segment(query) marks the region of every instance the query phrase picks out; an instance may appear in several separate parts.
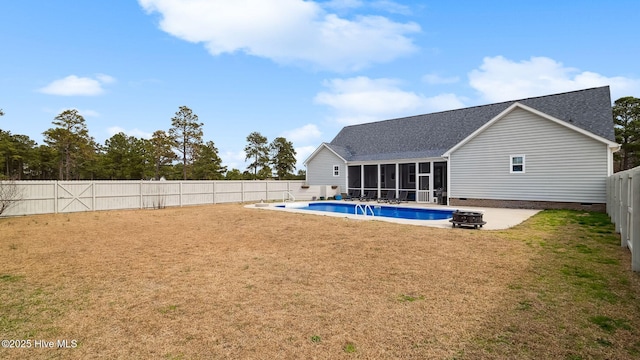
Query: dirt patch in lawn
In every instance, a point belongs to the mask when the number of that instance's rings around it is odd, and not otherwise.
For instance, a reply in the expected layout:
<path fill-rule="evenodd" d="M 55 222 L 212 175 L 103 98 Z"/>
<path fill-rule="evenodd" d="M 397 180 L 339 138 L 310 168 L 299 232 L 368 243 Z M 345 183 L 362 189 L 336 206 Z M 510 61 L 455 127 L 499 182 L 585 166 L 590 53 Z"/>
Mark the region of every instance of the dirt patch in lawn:
<path fill-rule="evenodd" d="M 510 335 L 508 326 L 516 326 L 522 317 L 540 318 L 532 310 L 547 309 L 547 303 L 538 294 L 540 264 L 545 264 L 545 247 L 562 229 L 563 224 L 536 224 L 537 217 L 512 230 L 497 232 L 432 228 L 247 209 L 239 204 L 153 210 L 98 212 L 0 219 L 0 332 L 3 338 L 30 340 L 31 348 L 0 349 L 1 358 L 161 358 L 170 359 L 215 358 L 258 359 L 297 358 L 470 358 L 528 354 L 538 348 L 519 343 L 541 337 L 515 327 Z M 632 314 L 621 316 L 604 311 L 582 316 L 593 335 L 593 347 L 604 354 L 631 354 L 633 349 L 612 343 L 605 330 L 598 348 L 597 332 L 610 325 L 622 336 L 638 325 L 638 309 L 629 304 Z M 626 275 L 625 297 L 637 295 L 637 278 L 625 271 L 625 263 L 613 262 Z M 551 347 L 546 355 L 565 357 L 572 354 Z M 39 340 L 56 342 L 54 349 L 33 346 Z M 558 265 L 572 276 L 581 269 Z M 517 346 L 500 337 L 505 332 Z M 68 340 L 69 347 L 59 346 L 58 340 Z M 535 329 L 551 331 L 538 323 Z"/>

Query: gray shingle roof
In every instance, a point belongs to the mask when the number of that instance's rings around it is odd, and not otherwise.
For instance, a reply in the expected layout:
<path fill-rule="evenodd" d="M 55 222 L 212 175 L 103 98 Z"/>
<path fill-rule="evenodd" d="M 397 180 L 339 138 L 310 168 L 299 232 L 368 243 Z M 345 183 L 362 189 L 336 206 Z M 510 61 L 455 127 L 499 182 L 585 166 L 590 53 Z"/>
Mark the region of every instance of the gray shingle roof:
<path fill-rule="evenodd" d="M 328 145 L 333 150 L 348 161 L 386 160 L 431 157 L 439 157 L 479 128 L 516 102 L 520 103 L 564 121 L 611 141 L 615 141 L 609 86 L 601 87 L 545 96 L 516 100 L 499 103 L 375 122 L 344 127 Z"/>

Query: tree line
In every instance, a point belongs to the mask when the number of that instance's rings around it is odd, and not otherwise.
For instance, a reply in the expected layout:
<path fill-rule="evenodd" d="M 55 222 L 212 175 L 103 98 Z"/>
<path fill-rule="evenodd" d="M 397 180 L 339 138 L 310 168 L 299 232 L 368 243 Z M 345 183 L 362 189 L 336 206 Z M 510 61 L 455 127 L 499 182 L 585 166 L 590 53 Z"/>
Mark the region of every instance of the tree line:
<path fill-rule="evenodd" d="M 182 105 L 171 119 L 171 127 L 167 130 L 156 130 L 149 139 L 126 135 L 122 132 L 113 135 L 102 144 L 97 143 L 90 135 L 84 118 L 77 110 L 71 109 L 61 112 L 52 121 L 53 127 L 43 132 L 45 143 L 39 145 L 26 135 L 14 134 L 0 129 L 0 179 L 33 180 L 138 180 L 142 179 L 195 180 L 241 180 L 274 178 L 283 179 L 304 179 L 304 170 L 295 174 L 296 152 L 291 142 L 280 136 L 270 142 L 258 132 L 253 132 L 247 137 L 246 160 L 253 161 L 243 173 L 238 169 L 226 169 L 213 141 L 203 141 L 203 124 L 192 110 Z M 0 108 L 0 116 L 5 114 Z"/>
<path fill-rule="evenodd" d="M 294 174 L 296 153 L 292 143 L 281 136 L 270 142 L 258 132 L 252 132 L 246 137 L 247 144 L 244 149 L 246 156 L 245 160 L 251 161 L 246 170 L 228 169 L 224 166 L 213 141 L 203 142 L 203 124 L 187 106 L 181 106 L 171 119 L 171 128 L 167 131 L 157 129 L 149 139 L 133 137 L 120 132 L 105 141 L 104 145 L 98 144 L 89 134 L 84 118 L 75 110 L 65 110 L 53 119 L 53 127 L 43 132 L 45 144 L 39 145 L 26 135 L 14 134 L 0 129 L 0 179 L 74 180 L 99 179 L 119 180 L 130 179 L 196 179 L 209 180 L 228 179 L 232 180 L 277 178 L 282 179 L 304 179 L 304 170 Z M 640 98 L 630 97 L 621 97 L 614 102 L 612 109 L 616 141 L 622 148 L 614 155 L 615 172 L 640 166 Z M 0 116 L 5 114 L 0 108 Z"/>

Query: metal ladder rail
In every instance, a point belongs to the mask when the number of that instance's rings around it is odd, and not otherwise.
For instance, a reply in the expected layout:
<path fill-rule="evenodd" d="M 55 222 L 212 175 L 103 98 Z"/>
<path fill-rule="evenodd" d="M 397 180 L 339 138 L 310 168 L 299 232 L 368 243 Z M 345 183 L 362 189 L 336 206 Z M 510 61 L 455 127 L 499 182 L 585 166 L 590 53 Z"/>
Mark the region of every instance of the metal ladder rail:
<path fill-rule="evenodd" d="M 362 212 L 363 217 L 364 216 L 368 216 L 368 214 L 367 210 L 369 210 L 371 216 L 375 216 L 374 210 L 373 209 L 369 204 L 365 204 L 364 206 L 361 204 L 356 204 L 356 206 L 354 210 L 354 214 L 357 215 L 358 215 L 358 210 L 359 208 Z"/>
<path fill-rule="evenodd" d="M 291 201 L 295 202 L 295 198 L 291 192 L 292 191 L 284 191 L 283 194 L 283 201 L 281 202 L 285 203 L 286 201 L 291 199 Z M 286 198 L 285 200 L 285 195 L 287 195 Z"/>
<path fill-rule="evenodd" d="M 373 208 L 368 204 L 366 204 L 365 207 L 365 215 L 367 209 L 370 210 L 371 216 L 374 217 L 375 215 Z"/>

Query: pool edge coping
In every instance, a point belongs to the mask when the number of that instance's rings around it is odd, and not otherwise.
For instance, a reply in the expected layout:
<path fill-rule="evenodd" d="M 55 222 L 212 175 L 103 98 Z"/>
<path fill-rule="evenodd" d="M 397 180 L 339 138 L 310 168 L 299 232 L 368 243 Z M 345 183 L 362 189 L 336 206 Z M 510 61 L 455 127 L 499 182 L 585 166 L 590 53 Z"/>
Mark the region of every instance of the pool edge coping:
<path fill-rule="evenodd" d="M 483 208 L 466 206 L 462 207 L 455 207 L 426 203 L 424 204 L 406 203 L 398 205 L 393 204 L 390 206 L 421 207 L 439 209 L 457 210 L 479 212 L 484 213 L 484 220 L 488 223 L 479 230 L 489 230 L 489 231 L 509 229 L 525 221 L 542 210 L 536 209 L 491 208 L 489 207 Z M 378 217 L 374 218 L 365 218 L 360 215 L 355 215 L 323 212 L 310 210 L 301 210 L 278 208 L 274 207 L 283 204 L 283 202 L 263 202 L 244 205 L 248 208 L 286 211 L 305 214 L 339 217 L 357 220 L 378 220 L 395 223 L 441 228 L 453 229 L 449 220 L 414 220 Z M 326 202 L 337 202 L 341 203 L 345 200 L 340 201 L 330 200 Z M 298 201 L 308 203 L 313 201 Z M 266 207 L 260 207 L 256 205 L 259 204 Z M 360 203 L 365 204 L 368 202 L 361 202 Z"/>
<path fill-rule="evenodd" d="M 305 209 L 298 209 L 295 207 L 279 207 L 293 202 L 273 202 L 275 203 L 257 203 L 245 205 L 245 208 L 291 212 L 295 213 L 326 216 L 368 221 L 375 220 L 408 225 L 423 226 L 443 228 L 453 228 L 450 219 L 438 220 L 419 220 L 398 218 L 379 216 L 367 216 L 351 214 L 322 211 L 317 211 Z M 451 211 L 464 210 L 467 208 L 449 207 L 429 207 L 427 206 L 417 207 L 410 204 L 378 204 L 381 206 L 401 207 L 410 208 L 420 208 L 438 210 L 447 210 Z M 322 203 L 334 203 L 343 204 L 345 201 L 335 201 L 329 200 L 327 201 L 304 201 L 294 202 L 296 204 Z M 485 212 L 481 209 L 474 209 L 475 212 Z M 353 202 L 356 204 L 368 204 L 365 202 Z"/>

